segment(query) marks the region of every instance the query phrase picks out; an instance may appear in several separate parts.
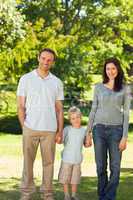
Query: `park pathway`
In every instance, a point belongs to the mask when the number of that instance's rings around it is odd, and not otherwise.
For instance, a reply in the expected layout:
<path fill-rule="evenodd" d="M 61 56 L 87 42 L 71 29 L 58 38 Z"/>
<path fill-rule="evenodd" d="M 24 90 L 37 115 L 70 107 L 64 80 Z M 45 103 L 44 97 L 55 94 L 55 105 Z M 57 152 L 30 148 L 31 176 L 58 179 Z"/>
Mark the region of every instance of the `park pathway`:
<path fill-rule="evenodd" d="M 10 156 L 8 157 L 3 155 L 0 159 L 0 178 L 8 178 L 15 177 L 19 178 L 21 177 L 22 169 L 22 165 L 23 163 L 22 158 L 23 160 L 22 155 L 18 156 Z M 96 176 L 96 171 L 94 158 L 94 154 L 93 147 L 92 148 L 86 149 L 85 148 L 83 153 L 84 155 L 84 160 L 82 164 L 82 176 L 89 176 L 93 177 Z M 133 145 L 132 143 L 129 143 L 128 146 L 127 150 L 123 153 L 122 166 L 122 168 L 131 168 L 133 167 L 132 163 Z M 54 180 L 58 178 L 58 173 L 60 165 L 60 152 L 61 154 L 62 147 L 61 147 L 57 145 L 57 151 L 55 161 Z M 37 158 L 35 162 L 34 169 L 34 173 L 35 177 L 40 178 L 42 173 L 41 160 L 40 155 L 38 152 Z"/>

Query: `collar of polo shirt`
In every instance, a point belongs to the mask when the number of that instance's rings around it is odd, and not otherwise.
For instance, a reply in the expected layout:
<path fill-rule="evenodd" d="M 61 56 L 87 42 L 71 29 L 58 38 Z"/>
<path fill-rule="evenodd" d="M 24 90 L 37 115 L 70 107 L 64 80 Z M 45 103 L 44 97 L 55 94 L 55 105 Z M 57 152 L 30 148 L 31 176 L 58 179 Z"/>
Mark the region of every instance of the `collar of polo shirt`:
<path fill-rule="evenodd" d="M 50 79 L 52 77 L 52 73 L 50 71 L 49 74 L 45 77 L 43 79 Z M 42 79 L 42 77 L 38 76 L 40 75 L 38 74 L 36 69 L 32 71 L 34 72 L 33 73 L 37 76 Z"/>

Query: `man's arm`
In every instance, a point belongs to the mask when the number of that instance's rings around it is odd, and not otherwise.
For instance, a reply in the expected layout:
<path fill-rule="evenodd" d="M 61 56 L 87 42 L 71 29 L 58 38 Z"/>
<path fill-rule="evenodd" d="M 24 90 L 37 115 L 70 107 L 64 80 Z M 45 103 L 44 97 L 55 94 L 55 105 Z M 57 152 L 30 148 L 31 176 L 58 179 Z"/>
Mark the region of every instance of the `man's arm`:
<path fill-rule="evenodd" d="M 25 107 L 26 97 L 24 96 L 18 96 L 17 99 L 17 103 L 18 117 L 21 127 L 23 127 L 25 118 Z"/>
<path fill-rule="evenodd" d="M 61 100 L 57 100 L 55 104 L 56 113 L 57 119 L 57 124 L 58 124 L 57 128 L 56 139 L 55 139 L 58 144 L 59 142 L 59 145 L 62 141 L 63 128 L 64 122 L 63 107 L 62 101 Z"/>

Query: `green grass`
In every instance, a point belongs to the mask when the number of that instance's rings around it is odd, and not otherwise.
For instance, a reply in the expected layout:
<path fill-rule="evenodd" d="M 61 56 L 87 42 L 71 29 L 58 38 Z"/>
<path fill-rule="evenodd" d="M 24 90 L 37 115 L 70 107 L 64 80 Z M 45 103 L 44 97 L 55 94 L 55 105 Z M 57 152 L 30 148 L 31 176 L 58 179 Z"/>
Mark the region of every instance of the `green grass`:
<path fill-rule="evenodd" d="M 20 179 L 12 177 L 13 178 L 7 179 L 1 179 L 0 182 L 0 199 L 3 200 L 18 200 L 20 195 L 19 190 Z M 133 192 L 132 188 L 133 182 L 133 170 L 129 169 L 122 169 L 122 173 L 120 183 L 117 194 L 117 199 L 115 200 L 132 200 Z M 79 192 L 79 196 L 81 200 L 89 200 L 87 199 L 93 200 L 97 200 L 96 187 L 97 189 L 97 178 L 95 177 L 82 177 L 78 192 Z M 54 182 L 55 199 L 57 200 L 61 200 L 63 199 L 63 195 L 62 188 L 56 179 Z M 36 179 L 37 189 L 37 191 L 33 196 L 32 200 L 40 200 L 40 195 L 39 190 L 40 180 Z"/>
<path fill-rule="evenodd" d="M 22 137 L 21 135 L 17 135 L 5 134 L 0 134 L 0 154 L 1 158 L 3 156 L 11 157 L 20 156 L 22 155 L 21 145 L 22 141 L 21 142 Z"/>
<path fill-rule="evenodd" d="M 117 200 L 123 200 L 129 199 L 127 200 L 132 200 L 133 192 L 132 188 L 133 182 L 133 169 L 131 168 L 132 164 L 132 160 L 133 138 L 133 133 L 131 132 L 130 131 L 129 137 L 129 141 L 128 148 L 125 152 L 123 156 L 121 174 L 120 184 L 118 190 Z M 97 180 L 96 176 L 92 177 L 91 174 L 89 166 L 94 163 L 94 155 L 93 148 L 84 150 L 84 165 L 86 169 L 89 173 L 91 177 L 82 177 L 80 186 L 79 187 L 79 193 L 80 199 L 85 200 L 97 200 L 96 187 L 97 189 Z M 7 159 L 13 159 L 14 163 L 16 159 L 22 159 L 22 135 L 2 134 L 1 132 L 0 137 L 0 157 L 3 158 L 3 157 Z M 6 177 L 1 176 L 0 181 L 0 200 L 18 200 L 20 195 L 19 191 L 20 177 L 21 176 L 8 176 L 9 171 L 7 169 L 6 173 Z M 63 195 L 62 188 L 59 184 L 57 180 L 54 180 L 54 187 L 56 200 L 61 200 L 63 199 Z M 35 180 L 35 182 L 37 186 L 37 191 L 34 195 L 32 200 L 39 200 L 40 198 L 39 190 L 39 186 L 41 183 L 41 177 L 37 176 Z M 56 162 L 60 161 L 60 154 L 62 147 L 61 145 L 57 145 L 56 156 Z M 40 160 L 40 153 L 38 153 L 36 160 Z M 8 166 L 8 169 L 12 170 L 15 170 L 15 168 L 13 169 L 12 166 Z M 0 167 L 0 171 L 5 170 L 7 166 L 5 166 L 5 169 L 1 169 L 1 165 Z M 17 169 L 20 166 L 16 166 Z M 41 161 L 40 161 L 40 165 L 41 165 Z M 125 195 L 126 195 L 126 199 L 125 199 Z"/>
<path fill-rule="evenodd" d="M 18 200 L 20 195 L 19 192 L 19 187 L 20 179 L 15 178 L 11 178 L 9 179 L 3 179 L 2 182 L 2 186 L 0 190 L 0 199 L 3 200 Z M 88 200 L 88 199 L 95 200 L 96 198 L 96 178 L 94 177 L 83 177 L 81 181 L 81 183 L 79 187 L 79 193 L 80 199 L 85 200 L 85 199 Z M 54 183 L 55 199 L 58 200 L 62 200 L 63 198 L 63 193 L 62 188 L 56 179 L 55 181 L 54 179 Z M 37 180 L 36 178 L 37 188 L 37 193 L 33 195 L 33 196 L 32 200 L 40 200 L 40 196 L 39 191 L 40 180 Z"/>

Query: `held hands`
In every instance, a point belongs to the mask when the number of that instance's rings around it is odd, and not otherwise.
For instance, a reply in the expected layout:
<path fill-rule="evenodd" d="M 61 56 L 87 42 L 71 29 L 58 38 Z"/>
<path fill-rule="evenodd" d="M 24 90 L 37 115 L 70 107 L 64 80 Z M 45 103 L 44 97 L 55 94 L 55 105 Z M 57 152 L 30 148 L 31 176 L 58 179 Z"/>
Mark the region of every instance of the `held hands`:
<path fill-rule="evenodd" d="M 84 145 L 85 147 L 89 147 L 92 146 L 92 135 L 90 134 L 88 134 L 85 139 Z"/>
<path fill-rule="evenodd" d="M 55 136 L 55 141 L 57 144 L 61 144 L 62 142 L 62 137 L 63 137 L 61 132 L 57 132 Z"/>
<path fill-rule="evenodd" d="M 124 138 L 124 137 L 120 140 L 119 147 L 119 151 L 121 152 L 125 150 L 127 146 L 127 138 Z"/>

